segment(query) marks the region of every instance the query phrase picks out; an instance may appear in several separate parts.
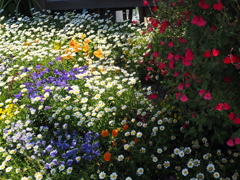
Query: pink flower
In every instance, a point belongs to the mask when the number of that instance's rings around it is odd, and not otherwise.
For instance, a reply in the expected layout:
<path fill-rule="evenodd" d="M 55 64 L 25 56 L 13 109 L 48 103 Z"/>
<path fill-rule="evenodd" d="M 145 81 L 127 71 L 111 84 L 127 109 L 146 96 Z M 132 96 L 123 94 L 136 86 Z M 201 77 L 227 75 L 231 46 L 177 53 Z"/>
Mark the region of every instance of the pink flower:
<path fill-rule="evenodd" d="M 231 112 L 230 112 L 228 116 L 229 119 L 232 120 L 233 120 L 236 115 L 235 113 Z"/>
<path fill-rule="evenodd" d="M 178 86 L 178 90 L 183 90 L 184 86 L 184 84 L 180 83 Z"/>
<path fill-rule="evenodd" d="M 190 60 L 186 60 L 184 57 L 182 60 L 182 64 L 185 66 L 191 66 L 191 61 Z"/>
<path fill-rule="evenodd" d="M 223 108 L 224 110 L 228 110 L 231 109 L 231 106 L 226 103 L 223 103 Z"/>
<path fill-rule="evenodd" d="M 153 52 L 153 57 L 156 57 L 154 58 L 159 57 L 159 53 L 156 51 Z"/>
<path fill-rule="evenodd" d="M 176 95 L 176 99 L 180 99 L 178 98 L 183 94 L 179 93 L 175 93 Z"/>
<path fill-rule="evenodd" d="M 143 3 L 143 5 L 146 5 L 144 6 L 149 5 L 148 1 L 144 0 Z"/>
<path fill-rule="evenodd" d="M 211 6 L 209 5 L 204 1 L 206 0 L 199 0 L 201 1 L 197 4 L 203 9 L 207 9 Z"/>
<path fill-rule="evenodd" d="M 174 56 L 171 51 L 170 53 L 169 51 L 167 59 L 170 60 L 171 60 L 175 57 Z"/>
<path fill-rule="evenodd" d="M 190 87 L 190 83 L 186 83 L 185 86 L 185 87 L 189 88 L 187 87 Z"/>
<path fill-rule="evenodd" d="M 165 44 L 163 41 L 160 41 L 160 44 L 161 46 Z"/>
<path fill-rule="evenodd" d="M 185 56 L 186 60 L 190 61 L 193 60 L 194 56 L 193 52 L 189 49 L 187 47 L 186 53 L 185 51 Z"/>
<path fill-rule="evenodd" d="M 233 121 L 233 123 L 238 124 L 240 124 L 240 117 L 235 117 Z"/>
<path fill-rule="evenodd" d="M 208 91 L 201 89 L 200 89 L 198 94 L 202 97 L 203 95 L 204 94 Z"/>
<path fill-rule="evenodd" d="M 178 77 L 179 76 L 179 72 L 175 72 L 173 75 L 174 77 Z"/>
<path fill-rule="evenodd" d="M 221 2 L 219 1 L 221 0 L 218 0 L 218 3 L 213 5 L 213 9 L 220 11 L 222 10 L 223 6 Z"/>
<path fill-rule="evenodd" d="M 181 36 L 178 40 L 182 43 L 186 43 L 186 40 L 182 37 Z"/>
<path fill-rule="evenodd" d="M 203 98 L 206 100 L 211 100 L 212 98 L 211 94 L 209 93 L 211 92 L 207 92 L 204 96 Z"/>
<path fill-rule="evenodd" d="M 152 67 L 147 67 L 147 71 L 152 71 L 153 70 Z"/>
<path fill-rule="evenodd" d="M 227 141 L 227 145 L 230 146 L 234 146 L 234 142 L 233 139 L 231 139 Z"/>
<path fill-rule="evenodd" d="M 215 107 L 216 110 L 221 111 L 222 111 L 223 107 L 223 104 L 222 103 L 218 103 Z"/>
<path fill-rule="evenodd" d="M 150 78 L 150 77 L 147 73 L 145 79 L 147 82 Z"/>
<path fill-rule="evenodd" d="M 149 49 L 152 48 L 152 45 L 149 43 L 147 48 Z"/>
<path fill-rule="evenodd" d="M 188 100 L 187 96 L 185 95 L 183 95 L 180 99 L 180 101 L 185 102 L 189 101 Z"/>
<path fill-rule="evenodd" d="M 168 46 L 172 48 L 173 46 L 174 48 L 174 43 L 173 42 L 169 42 L 168 45 Z"/>
<path fill-rule="evenodd" d="M 240 138 L 236 137 L 235 140 L 235 145 L 239 145 L 240 143 Z"/>
<path fill-rule="evenodd" d="M 191 21 L 192 24 L 199 26 L 205 26 L 206 24 L 206 22 L 202 17 L 194 15 L 194 17 Z"/>

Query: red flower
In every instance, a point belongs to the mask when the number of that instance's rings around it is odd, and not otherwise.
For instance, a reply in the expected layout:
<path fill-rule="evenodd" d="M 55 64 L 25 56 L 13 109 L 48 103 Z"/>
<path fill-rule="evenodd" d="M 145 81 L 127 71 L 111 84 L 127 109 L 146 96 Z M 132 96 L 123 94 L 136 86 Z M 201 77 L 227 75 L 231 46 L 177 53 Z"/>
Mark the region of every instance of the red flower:
<path fill-rule="evenodd" d="M 236 115 L 235 113 L 231 112 L 230 112 L 228 116 L 229 119 L 232 120 L 233 120 Z"/>
<path fill-rule="evenodd" d="M 152 9 L 153 13 L 154 12 L 158 9 L 158 6 L 154 5 Z"/>
<path fill-rule="evenodd" d="M 192 24 L 199 26 L 205 26 L 206 24 L 206 22 L 202 17 L 194 15 L 194 17 L 191 21 Z"/>
<path fill-rule="evenodd" d="M 186 40 L 182 37 L 178 38 L 178 40 L 182 43 L 186 43 Z"/>
<path fill-rule="evenodd" d="M 183 90 L 184 86 L 184 84 L 180 83 L 178 86 L 178 90 Z"/>
<path fill-rule="evenodd" d="M 209 93 L 211 92 L 207 92 L 204 96 L 203 98 L 206 100 L 211 100 L 212 98 L 211 94 Z"/>
<path fill-rule="evenodd" d="M 156 51 L 153 52 L 153 57 L 156 57 L 154 58 L 159 57 L 159 53 Z"/>
<path fill-rule="evenodd" d="M 211 6 L 209 5 L 204 1 L 206 0 L 199 0 L 201 1 L 197 4 L 203 9 L 207 9 Z"/>
<path fill-rule="evenodd" d="M 159 61 L 158 68 L 162 70 L 165 66 L 166 68 L 166 65 L 164 63 L 160 62 Z"/>
<path fill-rule="evenodd" d="M 174 56 L 171 51 L 170 53 L 169 51 L 167 59 L 170 60 L 171 60 L 175 57 Z"/>
<path fill-rule="evenodd" d="M 198 94 L 202 97 L 203 95 L 204 94 L 208 91 L 201 89 L 200 89 Z"/>
<path fill-rule="evenodd" d="M 157 20 L 153 18 L 148 19 L 150 20 L 152 26 L 156 28 L 159 26 L 160 22 Z"/>
<path fill-rule="evenodd" d="M 223 107 L 223 104 L 222 103 L 218 103 L 215 107 L 216 110 L 221 111 Z"/>
<path fill-rule="evenodd" d="M 220 51 L 215 49 L 212 49 L 212 53 L 214 57 L 215 55 L 215 57 L 219 55 Z"/>
<path fill-rule="evenodd" d="M 157 94 L 155 93 L 150 95 L 149 94 L 148 99 L 153 99 L 157 98 Z"/>
<path fill-rule="evenodd" d="M 234 146 L 234 142 L 233 139 L 231 139 L 227 141 L 227 145 L 230 146 Z"/>
<path fill-rule="evenodd" d="M 235 140 L 235 144 L 238 145 L 240 144 L 240 138 L 236 137 Z"/>
<path fill-rule="evenodd" d="M 188 100 L 188 97 L 185 95 L 183 95 L 180 99 L 180 101 L 185 102 L 189 101 Z"/>
<path fill-rule="evenodd" d="M 148 1 L 144 0 L 143 3 L 143 5 L 146 5 L 144 6 L 149 5 Z"/>
<path fill-rule="evenodd" d="M 212 26 L 210 30 L 213 31 L 217 30 L 216 29 L 216 26 Z"/>
<path fill-rule="evenodd" d="M 240 124 L 240 117 L 235 117 L 233 121 L 235 124 Z"/>
<path fill-rule="evenodd" d="M 154 69 L 151 67 L 147 67 L 147 71 L 152 71 Z"/>
<path fill-rule="evenodd" d="M 168 46 L 172 48 L 173 46 L 174 48 L 174 43 L 173 42 L 169 42 L 168 45 Z"/>
<path fill-rule="evenodd" d="M 230 83 L 231 82 L 231 78 L 227 76 L 226 77 L 225 75 L 224 80 L 226 83 Z"/>
<path fill-rule="evenodd" d="M 211 56 L 211 52 L 209 50 L 205 50 L 207 51 L 202 55 L 206 58 L 209 58 Z"/>
<path fill-rule="evenodd" d="M 147 73 L 145 79 L 147 81 L 149 81 L 147 80 L 151 78 L 150 77 Z"/>
<path fill-rule="evenodd" d="M 191 61 L 190 60 L 186 60 L 184 57 L 182 60 L 182 64 L 185 66 L 191 66 Z"/>
<path fill-rule="evenodd" d="M 221 2 L 219 1 L 221 0 L 218 0 L 218 3 L 213 5 L 213 9 L 220 11 L 222 10 L 223 6 Z"/>
<path fill-rule="evenodd" d="M 179 76 L 179 72 L 175 72 L 173 75 L 174 77 L 178 77 Z"/>
<path fill-rule="evenodd" d="M 228 110 L 231 109 L 231 106 L 226 103 L 223 103 L 223 108 L 224 110 Z"/>
<path fill-rule="evenodd" d="M 183 94 L 179 93 L 175 93 L 176 95 L 176 99 L 180 99 L 178 98 Z"/>
<path fill-rule="evenodd" d="M 193 60 L 194 56 L 193 52 L 189 49 L 187 49 L 186 53 L 185 51 L 185 56 L 186 60 L 190 61 Z"/>

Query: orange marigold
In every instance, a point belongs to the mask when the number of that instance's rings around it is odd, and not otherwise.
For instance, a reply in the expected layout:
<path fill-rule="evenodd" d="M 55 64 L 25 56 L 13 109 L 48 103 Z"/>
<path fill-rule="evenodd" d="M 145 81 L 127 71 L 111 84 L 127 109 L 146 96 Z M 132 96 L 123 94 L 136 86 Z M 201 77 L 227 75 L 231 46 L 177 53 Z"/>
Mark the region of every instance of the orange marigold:
<path fill-rule="evenodd" d="M 112 136 L 115 137 L 118 135 L 119 131 L 118 129 L 114 129 L 113 131 L 112 129 Z"/>
<path fill-rule="evenodd" d="M 104 160 L 106 161 L 110 161 L 111 159 L 111 153 L 107 152 L 104 154 Z"/>
<path fill-rule="evenodd" d="M 128 129 L 130 127 L 128 125 L 124 125 L 123 128 L 124 131 Z"/>
<path fill-rule="evenodd" d="M 101 134 L 103 138 L 104 137 L 107 137 L 108 135 L 108 130 L 102 130 Z"/>

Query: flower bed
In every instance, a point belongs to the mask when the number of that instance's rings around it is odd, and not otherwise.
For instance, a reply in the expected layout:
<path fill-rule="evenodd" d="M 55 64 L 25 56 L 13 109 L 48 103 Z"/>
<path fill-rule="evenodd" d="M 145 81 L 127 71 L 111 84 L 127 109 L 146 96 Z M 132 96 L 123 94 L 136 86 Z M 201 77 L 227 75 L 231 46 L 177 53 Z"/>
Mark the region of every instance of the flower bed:
<path fill-rule="evenodd" d="M 213 146 L 206 137 L 185 137 L 184 129 L 189 125 L 189 120 L 183 118 L 179 115 L 182 110 L 172 105 L 169 96 L 165 97 L 163 101 L 155 103 L 154 99 L 159 95 L 153 93 L 151 87 L 142 87 L 141 83 L 144 67 L 141 63 L 144 59 L 143 55 L 148 49 L 147 45 L 151 38 L 151 34 L 142 34 L 142 29 L 131 23 L 113 24 L 109 19 L 105 20 L 98 19 L 97 15 L 67 13 L 63 15 L 58 14 L 50 15 L 35 13 L 33 19 L 26 17 L 13 18 L 9 19 L 1 17 L 0 26 L 0 73 L 0 120 L 1 131 L 0 146 L 0 176 L 6 179 L 16 180 L 35 179 L 112 179 L 147 179 L 210 179 L 224 177 L 237 179 L 239 167 L 235 163 L 239 161 L 239 152 L 234 149 L 228 149 L 224 146 Z"/>

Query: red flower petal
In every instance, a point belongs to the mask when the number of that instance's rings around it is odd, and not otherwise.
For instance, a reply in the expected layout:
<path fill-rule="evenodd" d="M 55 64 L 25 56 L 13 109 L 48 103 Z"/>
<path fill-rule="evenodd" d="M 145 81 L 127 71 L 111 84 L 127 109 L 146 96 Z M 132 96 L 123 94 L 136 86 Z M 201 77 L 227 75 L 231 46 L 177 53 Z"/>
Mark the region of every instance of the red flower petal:
<path fill-rule="evenodd" d="M 231 139 L 227 141 L 227 145 L 230 146 L 234 146 L 234 142 L 233 139 Z"/>
<path fill-rule="evenodd" d="M 223 103 L 223 108 L 224 110 L 228 110 L 231 109 L 231 106 L 226 103 Z"/>

